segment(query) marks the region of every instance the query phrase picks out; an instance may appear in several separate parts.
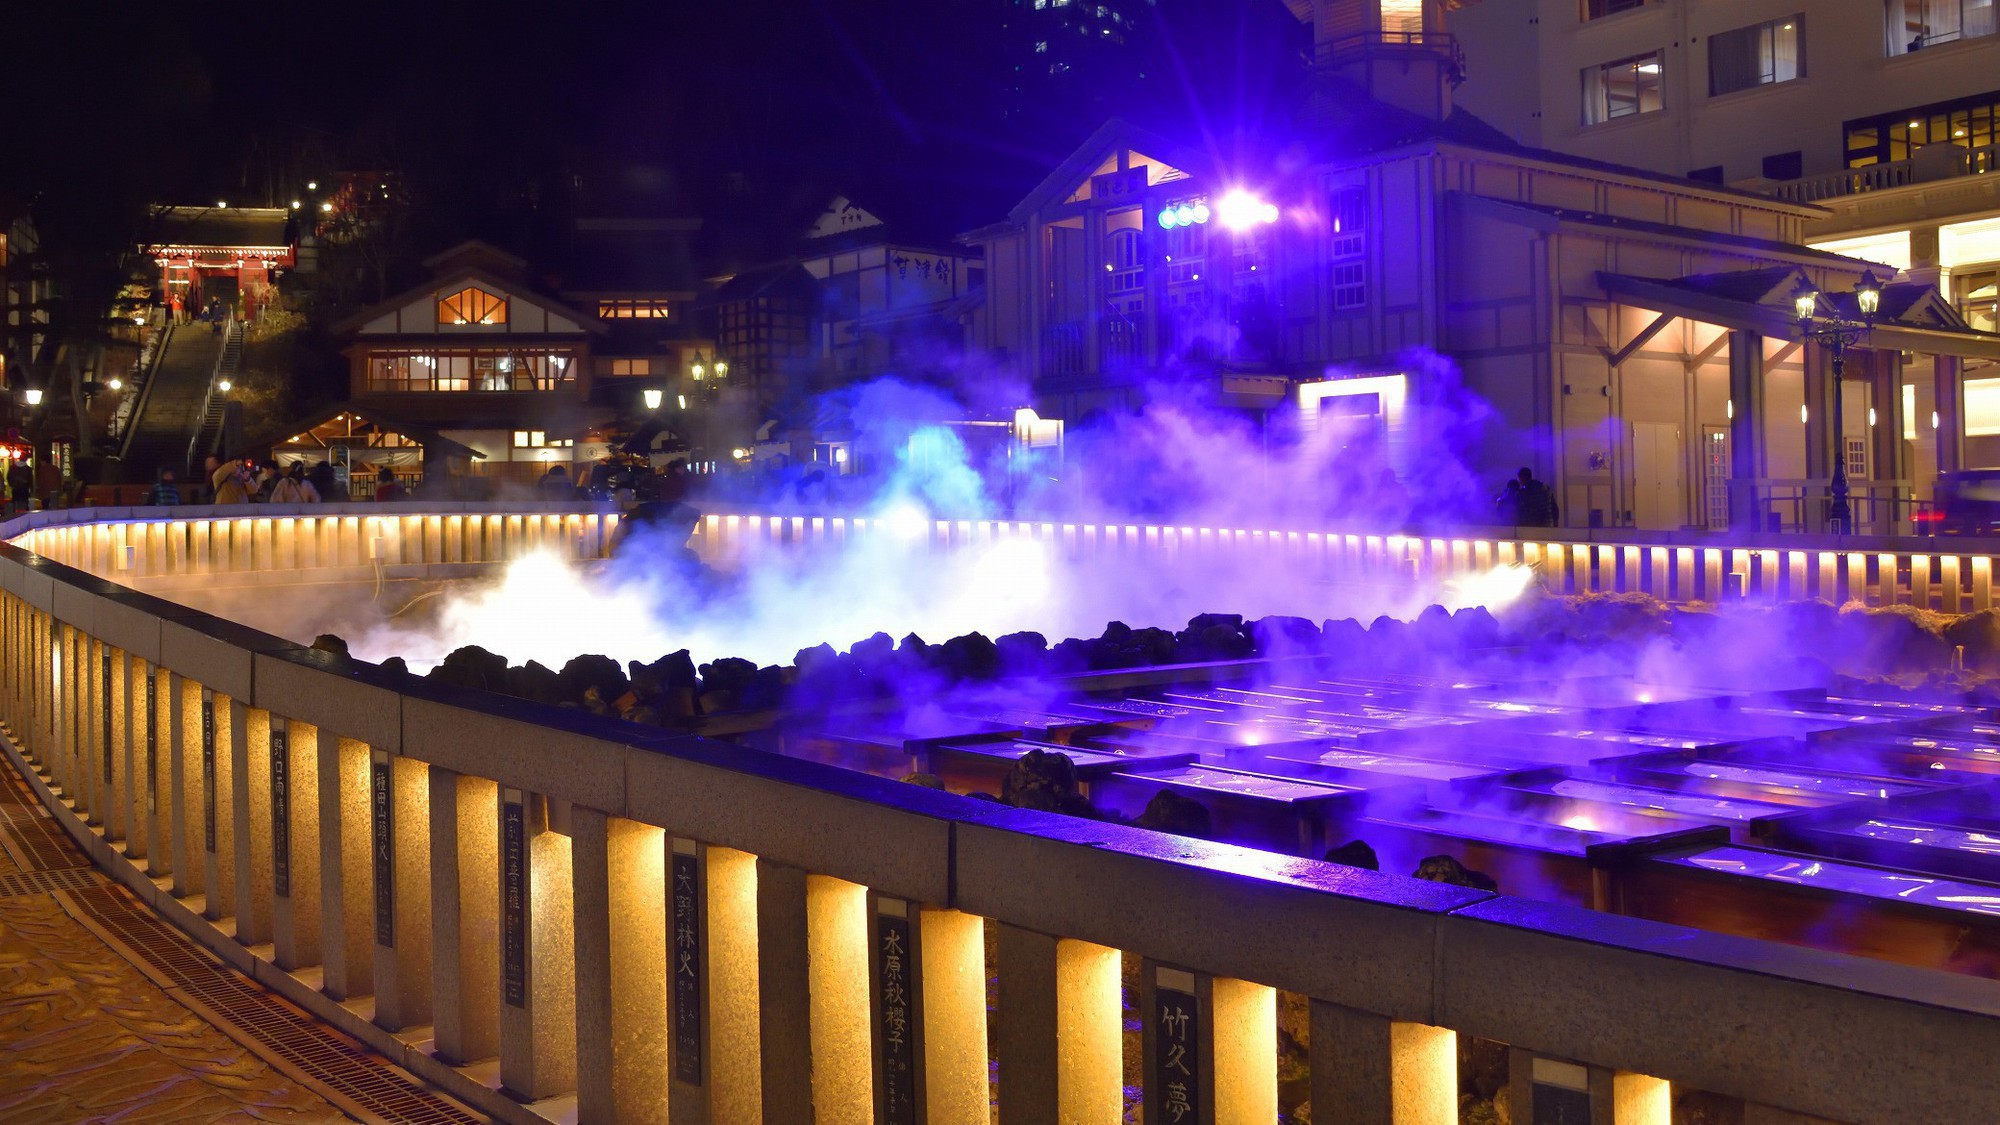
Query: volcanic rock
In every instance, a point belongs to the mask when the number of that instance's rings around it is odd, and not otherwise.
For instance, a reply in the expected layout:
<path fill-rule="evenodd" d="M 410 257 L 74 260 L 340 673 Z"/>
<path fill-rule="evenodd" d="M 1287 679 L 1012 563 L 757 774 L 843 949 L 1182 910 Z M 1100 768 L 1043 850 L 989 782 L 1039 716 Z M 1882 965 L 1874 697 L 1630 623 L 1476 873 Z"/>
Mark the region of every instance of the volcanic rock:
<path fill-rule="evenodd" d="M 895 642 L 887 633 L 877 632 L 870 637 L 851 646 L 849 653 L 867 676 L 878 678 L 886 678 L 892 675 L 895 652 Z"/>
<path fill-rule="evenodd" d="M 1191 618 L 1188 625 L 1188 631 L 1198 631 L 1215 627 L 1220 627 L 1234 630 L 1241 629 L 1245 620 L 1241 614 L 1212 614 L 1204 613 Z"/>
<path fill-rule="evenodd" d="M 1002 781 L 1001 800 L 1016 807 L 1053 811 L 1066 811 L 1080 800 L 1073 761 L 1061 753 L 1031 749 L 1015 761 Z"/>
<path fill-rule="evenodd" d="M 342 637 L 334 634 L 326 633 L 316 636 L 310 647 L 316 650 L 324 651 L 343 658 L 351 657 L 348 644 Z"/>
<path fill-rule="evenodd" d="M 1003 635 L 995 641 L 996 656 L 1001 673 L 1010 676 L 1025 676 L 1041 674 L 1048 662 L 1048 641 L 1042 633 L 1024 631 Z"/>
<path fill-rule="evenodd" d="M 1121 646 L 1129 642 L 1132 632 L 1131 627 L 1121 621 L 1115 621 L 1108 622 L 1100 640 L 1115 646 Z"/>
<path fill-rule="evenodd" d="M 1212 819 L 1209 809 L 1201 803 L 1170 790 L 1160 790 L 1148 803 L 1135 823 L 1139 827 L 1185 836 L 1208 837 L 1213 833 Z"/>
<path fill-rule="evenodd" d="M 1092 661 L 1096 642 L 1082 639 L 1070 638 L 1057 643 L 1048 653 L 1047 669 L 1051 674 L 1073 673 L 1087 670 L 1093 667 Z"/>
<path fill-rule="evenodd" d="M 797 651 L 794 658 L 794 664 L 802 678 L 810 677 L 825 667 L 836 663 L 839 655 L 830 644 L 823 642 L 819 645 Z"/>
<path fill-rule="evenodd" d="M 1362 840 L 1356 838 L 1326 852 L 1322 858 L 1326 861 L 1369 870 L 1380 871 L 1380 861 L 1372 847 Z"/>
<path fill-rule="evenodd" d="M 624 672 L 616 661 L 606 656 L 587 654 L 574 657 L 564 665 L 559 675 L 566 693 L 572 698 L 581 699 L 586 691 L 595 687 L 602 699 L 609 700 L 624 694 L 629 684 Z"/>
<path fill-rule="evenodd" d="M 1904 606 L 1872 608 L 1851 604 L 1839 611 L 1838 646 L 1826 651 L 1839 654 L 1843 671 L 1879 674 L 1918 672 L 1948 664 L 1953 646 L 1930 627 L 1938 615 Z"/>
<path fill-rule="evenodd" d="M 506 675 L 506 691 L 511 695 L 534 702 L 554 705 L 565 701 L 567 694 L 558 673 L 533 660 L 522 666 L 508 669 Z"/>
<path fill-rule="evenodd" d="M 628 675 L 631 686 L 642 698 L 658 700 L 682 692 L 692 693 L 698 682 L 695 668 L 688 651 L 684 649 L 660 658 L 650 664 L 642 664 L 636 661 L 627 662 Z"/>
<path fill-rule="evenodd" d="M 479 647 L 470 645 L 454 650 L 432 669 L 427 678 L 442 683 L 479 690 L 505 691 L 507 664 L 506 658 Z"/>
<path fill-rule="evenodd" d="M 1313 652 L 1319 645 L 1321 629 L 1309 620 L 1296 616 L 1266 616 L 1250 624 L 1249 631 L 1258 653 L 1268 656 L 1281 656 Z"/>
<path fill-rule="evenodd" d="M 380 662 L 378 667 L 384 671 L 399 674 L 408 675 L 409 671 L 405 659 L 400 656 L 391 656 Z"/>
<path fill-rule="evenodd" d="M 901 778 L 903 782 L 925 788 L 943 791 L 948 789 L 941 778 L 934 774 L 919 771 L 910 773 Z"/>
<path fill-rule="evenodd" d="M 1423 858 L 1417 869 L 1412 873 L 1415 878 L 1498 893 L 1497 883 L 1483 872 L 1467 868 L 1459 860 L 1447 855 L 1435 855 Z"/>
<path fill-rule="evenodd" d="M 1227 660 L 1247 658 L 1253 654 L 1254 641 L 1242 628 L 1239 616 L 1237 625 L 1215 623 L 1199 625 L 1191 624 L 1189 629 L 1177 635 L 1181 658 L 1185 660 Z M 1203 615 L 1194 621 L 1210 620 L 1224 615 Z"/>
<path fill-rule="evenodd" d="M 1433 651 L 1449 651 L 1457 646 L 1458 637 L 1449 611 L 1439 604 L 1433 604 L 1424 608 L 1410 626 L 1421 644 Z"/>
<path fill-rule="evenodd" d="M 1503 643 L 1502 630 L 1498 621 L 1485 606 L 1472 606 L 1459 609 L 1452 614 L 1452 621 L 1461 649 L 1480 649 L 1498 647 Z"/>
<path fill-rule="evenodd" d="M 995 643 L 981 633 L 973 632 L 946 641 L 941 647 L 941 665 L 948 674 L 959 680 L 991 680 L 999 671 L 999 659 Z"/>
<path fill-rule="evenodd" d="M 1332 659 L 1337 666 L 1345 666 L 1357 662 L 1365 657 L 1369 640 L 1369 633 L 1357 620 L 1350 618 L 1341 620 L 1328 619 L 1321 626 L 1319 648 L 1321 654 Z"/>
<path fill-rule="evenodd" d="M 2000 671 L 2000 609 L 1989 608 L 1962 616 L 1944 627 L 1943 638 L 1950 645 L 1964 648 L 1964 667 L 1989 672 Z"/>

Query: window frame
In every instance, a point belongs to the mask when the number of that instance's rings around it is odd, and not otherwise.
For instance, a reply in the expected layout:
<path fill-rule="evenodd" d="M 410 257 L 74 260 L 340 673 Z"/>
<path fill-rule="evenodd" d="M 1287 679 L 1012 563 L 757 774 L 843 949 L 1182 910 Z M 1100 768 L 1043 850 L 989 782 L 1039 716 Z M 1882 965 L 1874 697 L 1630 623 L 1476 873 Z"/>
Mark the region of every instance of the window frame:
<path fill-rule="evenodd" d="M 1604 125 L 1661 112 L 1665 109 L 1665 49 L 1657 48 L 1651 51 L 1583 68 L 1579 75 L 1582 88 L 1582 122 L 1584 126 Z M 1630 67 L 1633 80 L 1631 103 L 1635 108 L 1625 112 L 1612 113 L 1611 76 L 1624 67 Z M 1649 77 L 1653 103 L 1650 109 L 1645 107 L 1648 84 L 1641 80 Z M 1657 68 L 1650 73 L 1640 68 L 1649 64 Z"/>
<path fill-rule="evenodd" d="M 439 327 L 487 327 L 508 325 L 510 299 L 473 285 L 468 285 L 437 299 L 435 313 Z"/>
<path fill-rule="evenodd" d="M 1803 11 L 1710 35 L 1707 42 L 1708 80 L 1708 97 L 1713 98 L 1800 80 L 1808 76 L 1807 53 L 1807 29 Z M 1749 53 L 1754 56 L 1755 79 L 1745 84 L 1720 89 L 1718 84 L 1717 46 L 1734 36 L 1750 36 Z M 1779 37 L 1784 34 L 1791 35 L 1791 74 L 1782 76 L 1778 48 Z"/>

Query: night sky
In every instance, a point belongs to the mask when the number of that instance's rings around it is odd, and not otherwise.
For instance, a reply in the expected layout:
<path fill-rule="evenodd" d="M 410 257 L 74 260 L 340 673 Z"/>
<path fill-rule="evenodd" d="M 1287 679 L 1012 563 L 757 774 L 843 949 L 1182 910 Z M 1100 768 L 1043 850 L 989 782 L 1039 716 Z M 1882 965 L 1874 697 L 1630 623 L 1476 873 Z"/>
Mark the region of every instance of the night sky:
<path fill-rule="evenodd" d="M 724 229 L 793 218 L 838 189 L 936 230 L 964 229 L 996 218 L 1111 112 L 1173 128 L 1261 113 L 1289 99 L 1302 32 L 1279 1 L 1118 0 L 1148 23 L 1127 54 L 1147 80 L 1106 65 L 1062 88 L 1009 92 L 1028 9 L 1004 0 L 785 0 L 384 3 L 141 6 L 74 0 L 14 7 L 6 151 L 0 191 L 16 197 L 60 191 L 181 202 L 278 202 L 331 171 L 393 169 L 450 213 L 459 233 L 502 237 L 583 175 L 598 209 L 703 215 Z"/>

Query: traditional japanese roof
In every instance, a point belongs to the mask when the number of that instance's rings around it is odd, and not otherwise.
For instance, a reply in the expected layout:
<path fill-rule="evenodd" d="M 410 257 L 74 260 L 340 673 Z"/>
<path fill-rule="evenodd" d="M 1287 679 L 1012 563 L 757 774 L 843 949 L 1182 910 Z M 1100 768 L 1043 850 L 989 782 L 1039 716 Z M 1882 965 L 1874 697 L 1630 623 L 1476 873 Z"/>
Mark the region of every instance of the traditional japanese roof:
<path fill-rule="evenodd" d="M 291 214 L 283 208 L 224 208 L 175 206 L 160 208 L 155 213 L 154 237 L 148 248 L 156 251 L 164 248 L 288 250 L 291 242 L 287 229 Z"/>
<path fill-rule="evenodd" d="M 801 266 L 791 261 L 741 272 L 725 282 L 702 303 L 709 305 L 726 304 L 758 297 L 788 297 L 816 304 L 821 292 L 818 281 Z"/>
<path fill-rule="evenodd" d="M 450 456 L 484 459 L 484 454 L 447 437 L 432 427 L 400 420 L 373 407 L 344 401 L 330 406 L 292 423 L 276 433 L 267 435 L 246 444 L 245 449 L 252 452 L 266 451 L 286 445 L 291 437 L 307 433 L 347 415 L 353 415 L 378 431 L 397 434 L 414 439 L 428 451 L 440 452 Z"/>
<path fill-rule="evenodd" d="M 332 326 L 336 333 L 381 335 L 378 324 L 410 307 L 433 301 L 440 295 L 469 285 L 513 301 L 520 301 L 536 306 L 549 314 L 551 325 L 558 320 L 570 322 L 562 327 L 550 327 L 547 332 L 558 335 L 602 334 L 605 330 L 594 314 L 578 310 L 527 285 L 517 277 L 508 277 L 473 264 L 461 264 L 377 304 L 355 313 Z M 448 252 L 430 260 L 434 262 L 467 261 Z M 445 335 L 441 333 L 398 331 L 389 334 L 412 335 Z M 467 339 L 477 338 L 467 332 Z"/>
<path fill-rule="evenodd" d="M 1598 283 L 1613 297 L 1637 306 L 1780 339 L 1798 335 L 1792 296 L 1802 281 L 1810 281 L 1803 267 L 1775 266 L 1747 270 L 1658 278 L 1599 272 Z M 2000 360 L 2000 335 L 1974 330 L 1930 285 L 1899 280 L 1883 285 L 1881 305 L 1873 326 L 1861 337 L 1861 346 Z M 1835 290 L 1821 294 L 1833 313 L 1858 320 L 1852 293 Z M 1831 255 L 1858 275 L 1868 264 Z"/>

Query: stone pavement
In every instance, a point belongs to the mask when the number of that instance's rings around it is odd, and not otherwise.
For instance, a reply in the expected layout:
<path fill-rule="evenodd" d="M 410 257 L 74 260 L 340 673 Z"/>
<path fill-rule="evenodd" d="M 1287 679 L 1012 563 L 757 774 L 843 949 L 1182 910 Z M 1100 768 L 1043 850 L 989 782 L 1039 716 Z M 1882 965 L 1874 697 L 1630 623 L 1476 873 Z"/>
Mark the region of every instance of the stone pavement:
<path fill-rule="evenodd" d="M 159 1122 L 404 1120 L 451 1122 L 477 1119 L 323 1022 L 315 1020 L 212 956 L 153 915 L 136 897 L 95 871 L 12 769 L 0 765 L 0 1122 Z"/>

